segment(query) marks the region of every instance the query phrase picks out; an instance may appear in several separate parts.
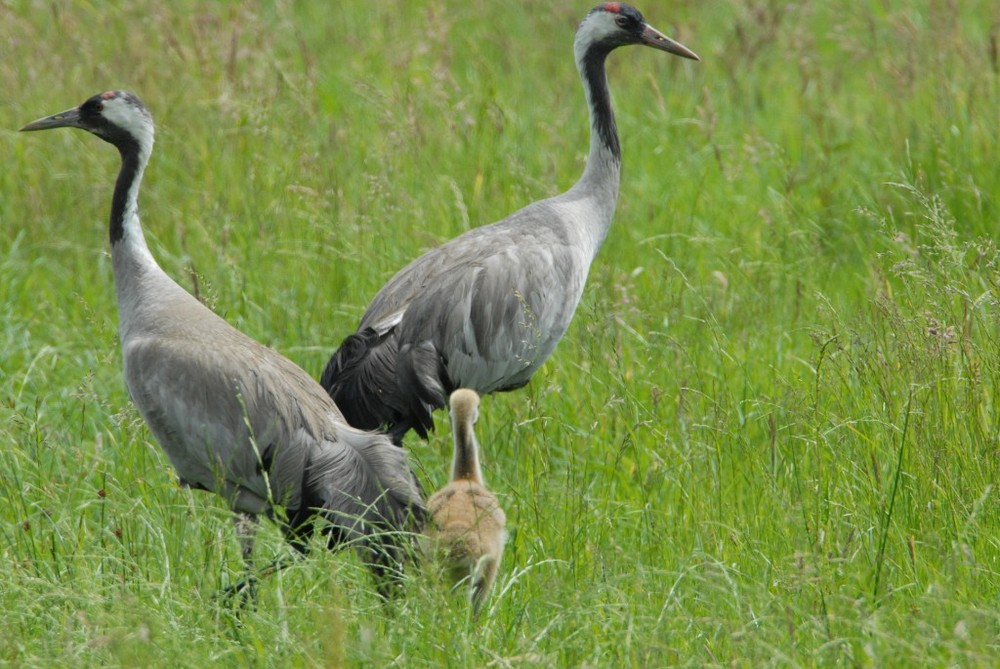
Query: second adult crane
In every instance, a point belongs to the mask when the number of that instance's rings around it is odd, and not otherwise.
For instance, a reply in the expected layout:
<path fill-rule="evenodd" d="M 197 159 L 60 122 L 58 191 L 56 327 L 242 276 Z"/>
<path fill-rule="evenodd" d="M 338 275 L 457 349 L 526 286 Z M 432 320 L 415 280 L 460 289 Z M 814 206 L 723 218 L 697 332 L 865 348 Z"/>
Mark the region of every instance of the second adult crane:
<path fill-rule="evenodd" d="M 590 110 L 591 135 L 589 156 L 583 175 L 566 193 L 530 204 L 497 223 L 474 229 L 422 255 L 397 273 L 379 292 L 369 306 L 356 333 L 347 337 L 327 364 L 320 381 L 353 426 L 365 429 L 386 428 L 398 444 L 410 428 L 425 436 L 433 425 L 432 410 L 443 407 L 451 391 L 463 386 L 482 394 L 521 388 L 550 355 L 568 327 L 582 295 L 589 268 L 610 227 L 619 190 L 621 153 L 605 70 L 606 57 L 617 47 L 636 44 L 698 61 L 696 54 L 648 25 L 639 11 L 625 3 L 607 2 L 593 8 L 578 27 L 573 50 Z"/>

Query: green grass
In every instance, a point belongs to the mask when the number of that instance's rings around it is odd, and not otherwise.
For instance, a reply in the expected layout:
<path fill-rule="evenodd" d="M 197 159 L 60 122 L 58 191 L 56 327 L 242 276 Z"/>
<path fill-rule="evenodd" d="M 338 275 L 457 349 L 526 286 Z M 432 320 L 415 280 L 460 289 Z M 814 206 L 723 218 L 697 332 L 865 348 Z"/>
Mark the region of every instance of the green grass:
<path fill-rule="evenodd" d="M 1000 220 L 1000 26 L 989 2 L 680 2 L 643 5 L 648 21 L 701 54 L 697 64 L 639 48 L 615 52 L 609 64 L 624 152 L 622 194 L 615 222 L 567 338 L 526 390 L 485 399 L 480 429 L 487 477 L 509 515 L 510 537 L 497 589 L 479 628 L 466 626 L 462 602 L 415 573 L 406 598 L 384 609 L 355 557 L 319 551 L 263 585 L 260 606 L 237 624 L 212 596 L 241 573 L 237 544 L 220 499 L 178 488 L 170 467 L 129 401 L 122 379 L 105 223 L 118 158 L 111 148 L 77 131 L 20 136 L 17 127 L 115 86 L 139 92 L 158 120 L 158 139 L 141 202 L 147 237 L 163 268 L 231 322 L 316 374 L 386 278 L 426 248 L 569 186 L 582 169 L 587 139 L 586 111 L 571 57 L 572 30 L 588 6 L 529 3 L 156 3 L 139 0 L 113 9 L 85 2 L 0 4 L 0 323 L 0 666 L 747 666 L 996 666 L 1000 661 L 1000 399 L 1000 254 L 993 240 Z M 428 489 L 446 477 L 451 436 L 442 415 L 431 442 L 407 442 Z M 266 529 L 257 550 L 262 559 L 285 553 L 276 529 Z"/>

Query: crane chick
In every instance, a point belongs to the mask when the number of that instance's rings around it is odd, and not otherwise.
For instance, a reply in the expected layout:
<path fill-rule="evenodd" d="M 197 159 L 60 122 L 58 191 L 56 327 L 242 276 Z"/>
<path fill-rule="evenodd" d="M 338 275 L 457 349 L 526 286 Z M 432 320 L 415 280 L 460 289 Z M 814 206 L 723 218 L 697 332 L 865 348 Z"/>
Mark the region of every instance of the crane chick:
<path fill-rule="evenodd" d="M 474 617 L 478 614 L 496 578 L 505 540 L 505 515 L 496 498 L 485 486 L 479 460 L 479 448 L 473 427 L 478 418 L 479 395 L 470 389 L 458 389 L 450 397 L 450 411 L 454 443 L 451 481 L 429 498 L 427 506 L 430 521 L 426 533 L 425 551 L 436 561 L 442 564 L 456 586 L 468 581 L 470 588 L 470 598 Z"/>

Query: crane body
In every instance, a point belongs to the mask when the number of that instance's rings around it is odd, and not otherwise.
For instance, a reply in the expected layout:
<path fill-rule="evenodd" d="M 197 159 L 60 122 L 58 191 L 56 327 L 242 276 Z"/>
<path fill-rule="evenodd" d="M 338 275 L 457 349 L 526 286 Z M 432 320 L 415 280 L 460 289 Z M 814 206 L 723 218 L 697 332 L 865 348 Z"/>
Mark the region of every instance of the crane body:
<path fill-rule="evenodd" d="M 322 388 L 296 364 L 238 331 L 188 293 L 163 271 L 148 249 L 139 220 L 138 197 L 143 174 L 152 153 L 154 130 L 151 114 L 137 97 L 125 91 L 106 91 L 72 109 L 37 120 L 21 129 L 25 132 L 70 126 L 89 131 L 118 148 L 122 163 L 113 192 L 109 231 L 125 380 L 129 394 L 184 485 L 220 494 L 236 514 L 243 556 L 250 563 L 257 515 L 273 516 L 277 506 L 288 513 L 282 529 L 293 546 L 304 553 L 317 516 L 325 519 L 331 547 L 351 541 L 366 548 L 366 559 L 378 576 L 397 573 L 405 556 L 405 531 L 423 515 L 422 493 L 405 454 L 386 437 L 351 427 Z"/>
<path fill-rule="evenodd" d="M 366 429 L 386 429 L 398 445 L 411 428 L 424 438 L 433 426 L 432 411 L 444 406 L 448 394 L 461 386 L 483 394 L 517 389 L 525 385 L 553 351 L 565 333 L 581 299 L 591 265 L 609 231 L 619 193 L 621 153 L 605 72 L 606 57 L 617 47 L 637 43 L 697 61 L 695 53 L 649 26 L 637 10 L 621 2 L 599 4 L 586 16 L 575 34 L 574 55 L 590 110 L 591 139 L 586 168 L 578 181 L 566 193 L 528 205 L 495 224 L 473 229 L 420 256 L 393 276 L 370 303 L 355 333 L 347 337 L 326 365 L 320 380 L 352 425 Z"/>

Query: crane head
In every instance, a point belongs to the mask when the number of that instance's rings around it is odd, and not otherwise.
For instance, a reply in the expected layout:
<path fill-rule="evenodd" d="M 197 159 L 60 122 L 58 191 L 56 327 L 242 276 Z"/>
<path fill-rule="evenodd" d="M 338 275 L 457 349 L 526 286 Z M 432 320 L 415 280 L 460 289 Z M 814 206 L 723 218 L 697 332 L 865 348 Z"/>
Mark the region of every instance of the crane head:
<path fill-rule="evenodd" d="M 460 388 L 452 393 L 450 397 L 450 408 L 453 420 L 458 425 L 465 425 L 472 426 L 478 421 L 478 410 L 480 399 L 479 395 L 473 390 L 465 388 Z"/>
<path fill-rule="evenodd" d="M 144 145 L 152 143 L 153 125 L 151 114 L 138 97 L 126 91 L 112 90 L 95 95 L 76 107 L 36 120 L 22 127 L 20 131 L 33 131 L 64 127 L 71 127 L 86 130 L 119 147 L 129 141 Z"/>
<path fill-rule="evenodd" d="M 636 44 L 648 46 L 679 56 L 694 60 L 701 60 L 695 53 L 682 44 L 669 38 L 651 26 L 647 24 L 639 10 L 625 3 L 619 2 L 605 2 L 594 7 L 583 20 L 577 32 L 577 43 L 585 47 L 594 44 L 601 44 L 606 46 L 608 50 L 621 46 Z"/>

